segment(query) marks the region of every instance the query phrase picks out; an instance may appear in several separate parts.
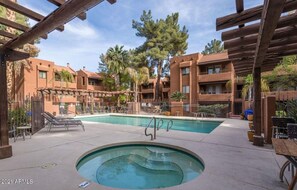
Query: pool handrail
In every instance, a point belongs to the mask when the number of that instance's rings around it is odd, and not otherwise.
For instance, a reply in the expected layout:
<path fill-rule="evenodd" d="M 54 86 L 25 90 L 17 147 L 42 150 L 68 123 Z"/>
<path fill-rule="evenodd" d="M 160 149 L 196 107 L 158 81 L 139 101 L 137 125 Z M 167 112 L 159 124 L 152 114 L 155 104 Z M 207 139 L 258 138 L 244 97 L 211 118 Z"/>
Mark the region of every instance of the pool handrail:
<path fill-rule="evenodd" d="M 151 140 L 156 139 L 156 118 L 154 117 L 152 117 L 145 129 L 145 135 L 147 136 L 151 136 Z M 151 125 L 152 121 L 154 121 L 154 135 L 151 133 L 147 134 L 147 130 Z"/>
<path fill-rule="evenodd" d="M 161 127 L 162 129 L 163 124 L 163 120 L 164 119 L 160 118 L 157 125 L 157 129 L 158 131 Z"/>
<path fill-rule="evenodd" d="M 167 131 L 168 133 L 169 129 L 171 129 L 173 125 L 173 120 L 169 120 L 169 122 L 167 124 Z M 169 124 L 171 123 L 171 126 L 169 128 Z"/>

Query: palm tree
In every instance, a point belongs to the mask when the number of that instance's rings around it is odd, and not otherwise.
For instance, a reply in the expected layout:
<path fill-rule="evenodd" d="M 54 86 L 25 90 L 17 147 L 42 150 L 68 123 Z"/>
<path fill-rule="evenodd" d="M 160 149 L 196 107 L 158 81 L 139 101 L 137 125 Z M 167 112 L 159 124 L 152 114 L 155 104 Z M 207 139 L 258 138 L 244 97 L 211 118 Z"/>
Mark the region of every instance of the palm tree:
<path fill-rule="evenodd" d="M 248 94 L 248 100 L 250 103 L 252 96 L 253 82 L 253 78 L 252 74 L 248 74 L 250 75 L 247 75 L 245 79 L 245 83 L 242 90 L 242 96 L 245 100 L 245 98 Z M 268 92 L 270 90 L 269 87 L 269 86 L 266 80 L 262 78 L 261 79 L 261 91 L 264 92 Z"/>
<path fill-rule="evenodd" d="M 68 71 L 63 69 L 64 70 L 62 70 L 58 72 L 56 72 L 56 73 L 58 77 L 58 78 L 55 77 L 56 80 L 57 78 L 60 82 L 60 86 L 62 89 L 62 84 L 65 83 L 66 83 L 66 87 L 68 88 L 68 83 L 72 83 L 74 80 L 74 78 L 72 74 Z"/>
<path fill-rule="evenodd" d="M 211 40 L 211 42 L 206 45 L 205 48 L 202 52 L 203 55 L 218 53 L 224 51 L 224 47 L 221 41 L 219 40 L 213 39 L 215 40 Z"/>
<path fill-rule="evenodd" d="M 178 91 L 176 91 L 172 93 L 170 97 L 172 99 L 175 101 L 180 101 L 181 103 L 183 99 L 187 99 L 186 98 L 185 94 L 182 93 Z"/>
<path fill-rule="evenodd" d="M 138 86 L 148 81 L 149 77 L 149 69 L 147 67 L 135 68 L 129 67 L 125 70 L 127 74 L 129 74 L 130 77 L 134 84 L 134 102 L 138 102 Z"/>
<path fill-rule="evenodd" d="M 122 73 L 124 73 L 125 69 L 128 65 L 129 55 L 127 50 L 123 50 L 124 46 L 120 46 L 116 45 L 114 48 L 110 47 L 107 51 L 105 55 L 102 56 L 102 58 L 105 63 L 107 67 L 108 71 L 114 75 L 116 88 L 118 91 L 120 88 L 121 83 L 120 78 Z"/>

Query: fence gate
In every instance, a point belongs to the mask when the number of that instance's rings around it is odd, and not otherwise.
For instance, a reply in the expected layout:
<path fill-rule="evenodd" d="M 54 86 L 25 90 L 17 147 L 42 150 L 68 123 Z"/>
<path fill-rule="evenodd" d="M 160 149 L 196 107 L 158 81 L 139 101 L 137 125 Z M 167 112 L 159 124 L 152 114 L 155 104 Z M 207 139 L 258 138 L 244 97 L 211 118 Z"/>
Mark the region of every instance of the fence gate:
<path fill-rule="evenodd" d="M 32 132 L 33 134 L 37 132 L 41 129 L 44 128 L 44 119 L 42 115 L 40 114 L 44 112 L 44 102 L 43 97 L 33 96 L 35 97 L 31 97 L 31 105 L 32 121 Z"/>

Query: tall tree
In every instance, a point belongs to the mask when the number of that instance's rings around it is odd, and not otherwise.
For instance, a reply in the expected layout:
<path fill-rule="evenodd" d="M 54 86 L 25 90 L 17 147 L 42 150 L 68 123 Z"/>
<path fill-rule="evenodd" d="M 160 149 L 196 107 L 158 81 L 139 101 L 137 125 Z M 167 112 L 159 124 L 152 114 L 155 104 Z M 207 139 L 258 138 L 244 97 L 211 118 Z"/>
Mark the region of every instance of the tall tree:
<path fill-rule="evenodd" d="M 152 16 L 151 11 L 143 11 L 139 21 L 132 20 L 132 27 L 137 30 L 136 35 L 137 36 L 145 38 L 145 42 L 139 47 L 135 50 L 140 53 L 144 53 L 150 69 L 151 76 L 155 69 L 157 69 L 157 80 L 156 87 L 155 100 L 159 100 L 160 96 L 159 90 L 160 88 L 160 80 L 163 75 L 168 72 L 169 66 L 169 59 L 173 56 L 181 55 L 185 53 L 188 45 L 187 41 L 188 37 L 188 31 L 184 25 L 182 29 L 178 23 L 179 13 L 174 13 L 166 17 L 166 19 L 161 19 L 153 20 Z"/>
<path fill-rule="evenodd" d="M 296 88 L 297 84 L 297 57 L 296 55 L 293 55 L 289 56 L 285 56 L 280 63 L 280 64 L 275 67 L 272 72 L 268 73 L 262 77 L 267 80 L 267 81 L 273 90 L 277 91 L 284 90 L 292 90 Z"/>
<path fill-rule="evenodd" d="M 134 102 L 138 102 L 138 86 L 148 81 L 149 77 L 149 69 L 146 67 L 139 67 L 141 68 L 135 67 L 129 67 L 124 70 L 128 73 L 130 77 L 133 82 L 134 86 Z"/>
<path fill-rule="evenodd" d="M 245 79 L 244 85 L 242 91 L 242 96 L 245 100 L 245 98 L 248 94 L 248 101 L 250 102 L 252 97 L 253 83 L 253 78 L 252 74 L 250 74 L 246 76 Z M 264 92 L 268 92 L 270 90 L 269 87 L 268 83 L 267 82 L 264 78 L 261 78 L 261 91 Z"/>
<path fill-rule="evenodd" d="M 211 42 L 206 45 L 205 48 L 202 52 L 202 54 L 206 55 L 207 54 L 211 54 L 218 53 L 224 51 L 224 47 L 222 42 L 219 40 L 213 39 L 215 40 L 211 40 Z"/>
<path fill-rule="evenodd" d="M 121 75 L 124 74 L 125 69 L 128 65 L 129 59 L 129 55 L 128 51 L 123 49 L 125 47 L 116 45 L 113 49 L 113 47 L 111 47 L 107 50 L 106 54 L 101 54 L 100 58 L 102 63 L 99 63 L 99 71 L 100 69 L 102 70 L 109 73 L 114 75 L 115 84 L 116 86 L 116 90 L 120 90 L 121 82 Z M 103 66 L 105 63 L 106 67 L 104 69 Z"/>

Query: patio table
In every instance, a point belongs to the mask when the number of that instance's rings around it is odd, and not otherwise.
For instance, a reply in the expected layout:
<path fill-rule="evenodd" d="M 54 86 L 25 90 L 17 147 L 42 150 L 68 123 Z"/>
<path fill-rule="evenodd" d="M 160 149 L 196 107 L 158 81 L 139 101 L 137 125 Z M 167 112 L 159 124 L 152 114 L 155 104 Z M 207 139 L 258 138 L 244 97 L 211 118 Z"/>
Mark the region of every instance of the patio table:
<path fill-rule="evenodd" d="M 17 129 L 19 132 L 17 136 L 22 136 L 24 141 L 25 141 L 25 137 L 27 133 L 30 135 L 30 139 L 31 137 L 31 132 L 27 130 L 31 130 L 31 126 L 19 126 L 21 127 L 17 127 Z"/>
<path fill-rule="evenodd" d="M 280 139 L 272 138 L 272 143 L 275 150 L 276 154 L 285 156 L 288 160 L 289 162 L 293 164 L 296 169 L 297 167 L 297 141 L 288 139 Z M 295 185 L 297 181 L 297 172 L 293 177 L 291 183 L 290 183 L 288 188 L 289 190 L 293 190 Z M 288 162 L 285 162 L 280 171 L 280 178 L 282 179 L 283 177 L 285 168 L 288 166 Z"/>

